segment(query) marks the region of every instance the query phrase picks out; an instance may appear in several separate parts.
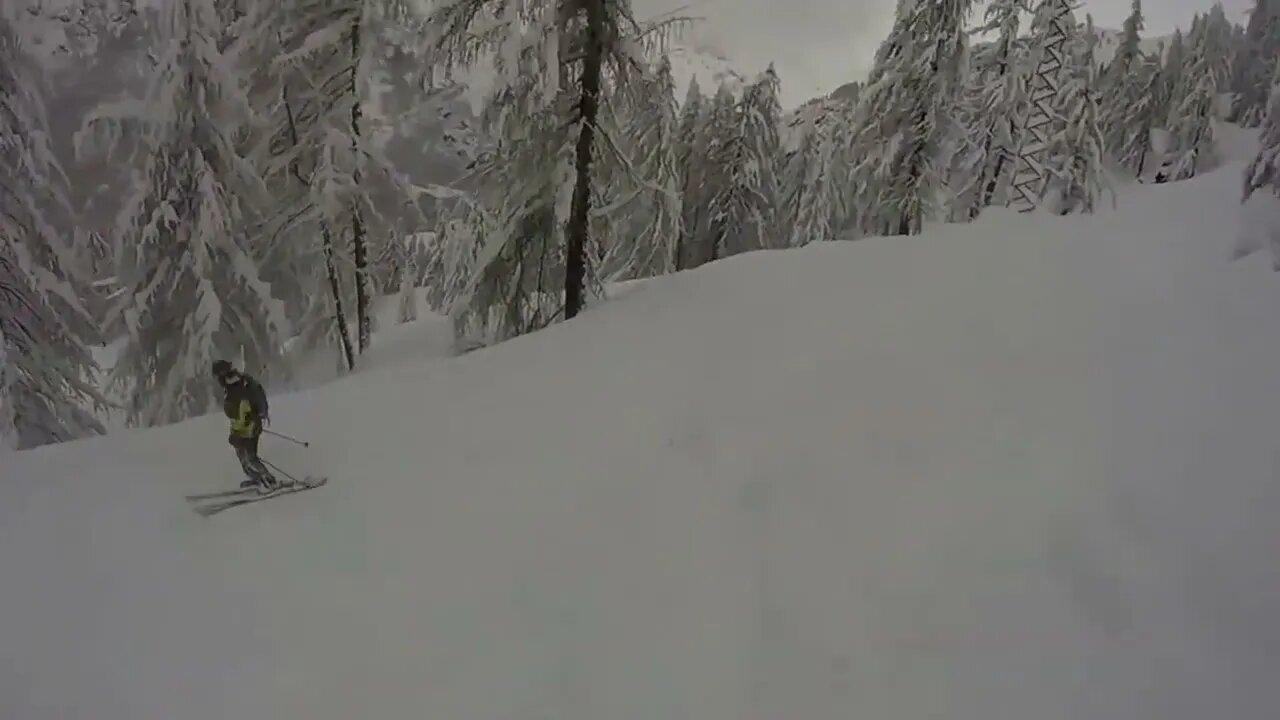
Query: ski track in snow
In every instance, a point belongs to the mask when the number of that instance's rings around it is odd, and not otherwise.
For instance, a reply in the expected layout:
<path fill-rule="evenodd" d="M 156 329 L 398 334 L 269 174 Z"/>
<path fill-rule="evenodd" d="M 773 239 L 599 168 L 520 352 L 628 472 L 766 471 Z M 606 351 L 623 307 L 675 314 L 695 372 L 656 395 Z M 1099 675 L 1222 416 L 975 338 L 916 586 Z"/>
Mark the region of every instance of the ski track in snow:
<path fill-rule="evenodd" d="M 1276 460 L 1280 284 L 1262 255 L 1230 263 L 1240 167 L 1185 183 L 1128 188 L 1118 211 L 1087 218 L 1032 218 L 993 210 L 972 225 L 934 227 L 926 235 L 750 254 L 647 283 L 570 323 L 458 358 L 399 363 L 272 402 L 276 428 L 312 440 L 311 450 L 268 439 L 263 454 L 286 469 L 330 475 L 328 486 L 201 519 L 181 495 L 233 485 L 239 474 L 219 417 L 17 454 L 0 471 L 0 717 L 25 720 L 449 718 L 453 720 L 914 720 L 1262 718 L 1279 704 L 1273 682 L 1280 670 L 1280 484 Z"/>

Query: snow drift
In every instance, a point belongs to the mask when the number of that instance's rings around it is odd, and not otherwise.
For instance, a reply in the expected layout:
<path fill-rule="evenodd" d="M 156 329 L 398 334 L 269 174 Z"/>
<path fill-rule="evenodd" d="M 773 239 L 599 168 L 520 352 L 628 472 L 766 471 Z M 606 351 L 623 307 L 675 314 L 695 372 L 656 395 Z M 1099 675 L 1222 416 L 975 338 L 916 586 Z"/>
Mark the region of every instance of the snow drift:
<path fill-rule="evenodd" d="M 933 228 L 926 235 L 755 253 L 649 283 L 565 325 L 461 357 L 400 363 L 272 402 L 275 428 L 311 439 L 312 450 L 267 440 L 263 454 L 289 470 L 330 474 L 329 486 L 200 519 L 184 505 L 182 494 L 235 484 L 238 471 L 220 417 L 16 454 L 0 471 L 0 717 L 13 720 L 290 719 L 641 720 L 1195 719 L 1260 717 L 1276 705 L 1274 680 L 1280 672 L 1280 480 L 1277 476 L 1280 284 L 1263 256 L 1229 261 L 1240 166 L 1189 182 L 1129 189 L 1119 211 L 1090 218 L 1030 218 L 994 211 L 972 225 Z"/>

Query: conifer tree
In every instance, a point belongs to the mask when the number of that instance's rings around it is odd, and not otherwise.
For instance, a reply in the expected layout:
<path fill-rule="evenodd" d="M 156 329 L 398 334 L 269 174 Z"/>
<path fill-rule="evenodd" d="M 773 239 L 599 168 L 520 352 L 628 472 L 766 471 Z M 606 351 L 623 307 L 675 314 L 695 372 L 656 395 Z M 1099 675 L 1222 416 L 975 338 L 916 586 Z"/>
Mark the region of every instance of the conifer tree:
<path fill-rule="evenodd" d="M 731 180 L 732 166 L 725 161 L 730 155 L 731 144 L 737 143 L 737 100 L 727 83 L 722 82 L 702 116 L 702 122 L 695 140 L 701 144 L 701 150 L 694 150 L 691 158 L 698 163 L 691 171 L 691 180 L 694 214 L 685 220 L 692 241 L 687 249 L 689 257 L 688 267 L 694 267 L 721 257 L 718 242 L 718 229 L 725 221 L 721 205 L 717 201 L 726 197 Z"/>
<path fill-rule="evenodd" d="M 1140 48 L 1141 32 L 1144 22 L 1140 0 L 1133 0 L 1131 13 L 1125 21 L 1122 40 L 1106 73 L 1100 80 L 1103 106 L 1105 110 L 1102 123 L 1107 152 L 1132 171 L 1140 174 L 1151 148 L 1151 131 L 1156 122 L 1155 113 L 1157 96 L 1152 92 L 1158 81 L 1158 64 L 1152 64 Z"/>
<path fill-rule="evenodd" d="M 567 216 L 553 216 L 552 223 L 565 225 L 564 318 L 571 319 L 585 307 L 588 268 L 586 251 L 591 230 L 593 164 L 596 160 L 600 113 L 606 70 L 624 76 L 644 60 L 633 52 L 641 48 L 637 41 L 643 32 L 634 19 L 629 0 L 533 0 L 524 3 L 513 0 L 445 0 L 432 7 L 427 23 L 432 45 L 446 66 L 469 64 L 485 53 L 496 52 L 500 60 L 499 86 L 510 86 L 518 75 L 530 73 L 538 78 L 534 94 L 547 107 L 558 100 L 572 125 L 574 181 Z M 532 52 L 538 59 L 521 63 Z"/>
<path fill-rule="evenodd" d="M 1188 54 L 1188 61 L 1180 77 L 1179 87 L 1175 91 L 1176 102 L 1171 113 L 1169 130 L 1175 147 L 1170 169 L 1170 180 L 1179 180 L 1193 177 L 1211 161 L 1214 145 L 1213 121 L 1217 103 L 1219 83 L 1224 77 L 1215 52 L 1215 33 L 1208 17 L 1196 17 L 1190 38 L 1192 44 Z"/>
<path fill-rule="evenodd" d="M 668 273 L 674 269 L 677 241 L 682 232 L 681 175 L 678 156 L 677 111 L 670 59 L 664 53 L 652 73 L 636 77 L 622 95 L 626 101 L 618 103 L 624 116 L 616 145 L 606 145 L 605 158 L 615 157 L 618 170 L 616 182 L 603 183 L 624 195 L 618 203 L 608 205 L 617 219 L 609 223 L 613 228 L 608 239 L 610 261 L 602 265 L 602 279 L 627 279 Z"/>
<path fill-rule="evenodd" d="M 1127 129 L 1127 140 L 1116 157 L 1120 162 L 1140 176 L 1146 171 L 1153 149 L 1152 131 L 1160 126 L 1163 107 L 1162 88 L 1162 71 L 1158 54 L 1149 55 L 1144 54 L 1134 73 L 1135 82 L 1141 82 L 1137 96 L 1131 104 L 1122 121 Z"/>
<path fill-rule="evenodd" d="M 0 449 L 21 449 L 78 438 L 104 431 L 92 412 L 106 403 L 92 383 L 97 368 L 87 346 L 97 339 L 92 317 L 81 301 L 89 286 L 82 258 L 63 239 L 71 236 L 72 207 L 66 196 L 68 181 L 51 147 L 40 66 L 22 52 L 22 38 L 33 29 L 25 24 L 41 18 L 21 15 L 15 7 L 0 7 L 0 296 Z"/>
<path fill-rule="evenodd" d="M 1176 29 L 1164 57 L 1164 65 L 1161 73 L 1159 102 L 1156 110 L 1156 126 L 1166 129 L 1170 126 L 1170 113 L 1181 102 L 1182 78 L 1186 61 L 1186 43 L 1181 29 Z"/>
<path fill-rule="evenodd" d="M 693 260 L 692 254 L 697 246 L 696 240 L 702 221 L 702 211 L 706 204 L 702 194 L 705 188 L 703 176 L 706 160 L 706 145 L 702 140 L 702 130 L 705 123 L 705 100 L 696 76 L 690 82 L 684 103 L 680 110 L 676 140 L 676 160 L 679 174 L 681 205 L 681 221 L 677 244 L 674 250 L 674 270 L 681 270 L 689 266 Z"/>
<path fill-rule="evenodd" d="M 1276 80 L 1273 84 L 1269 99 L 1267 110 L 1262 122 L 1258 154 L 1246 169 L 1244 176 L 1244 200 L 1248 201 L 1255 192 L 1269 187 L 1277 198 L 1276 202 L 1280 204 L 1280 60 L 1277 60 L 1275 70 Z"/>
<path fill-rule="evenodd" d="M 290 331 L 280 303 L 259 273 L 259 257 L 249 232 L 263 212 L 268 194 L 254 167 L 237 152 L 237 137 L 255 119 L 246 91 L 240 53 L 253 30 L 241 26 L 226 4 L 208 0 L 182 0 L 160 6 L 153 18 L 155 68 L 143 100 L 104 104 L 87 117 L 78 143 L 80 151 L 118 148 L 126 132 L 136 132 L 135 175 L 114 231 L 118 281 L 126 290 L 112 316 L 119 317 L 127 339 L 118 361 L 115 379 L 131 386 L 128 420 L 148 426 L 180 420 L 209 410 L 216 401 L 207 370 L 214 358 L 234 359 L 266 380 L 283 366 L 281 349 Z"/>
<path fill-rule="evenodd" d="M 744 88 L 743 95 L 733 110 L 731 128 L 711 156 L 711 162 L 723 168 L 724 180 L 710 202 L 710 245 L 708 257 L 713 260 L 742 252 L 774 246 L 777 229 L 775 212 L 778 204 L 778 163 L 780 155 L 779 121 L 780 107 L 778 99 L 779 79 L 771 65 L 756 81 Z"/>
<path fill-rule="evenodd" d="M 1016 155 L 1016 119 L 1027 101 L 1025 79 L 1019 69 L 1018 34 L 1021 14 L 1027 10 L 1026 0 L 997 0 L 986 7 L 985 23 L 977 31 L 998 33 L 995 40 L 976 54 L 963 103 L 969 114 L 964 122 L 970 133 L 967 145 L 952 158 L 951 191 L 954 197 L 952 217 L 957 220 L 969 220 L 996 200 L 998 192 L 1008 184 Z"/>
<path fill-rule="evenodd" d="M 834 222 L 836 213 L 832 205 L 834 191 L 831 168 L 833 151 L 831 136 L 831 117 L 826 113 L 807 118 L 801 133 L 799 147 L 789 155 L 784 166 L 782 216 L 785 220 L 786 247 L 798 247 L 812 242 L 832 239 Z"/>
<path fill-rule="evenodd" d="M 545 327 L 561 314 L 565 269 L 565 211 L 574 186 L 573 135 L 555 113 L 547 111 L 539 99 L 534 78 L 527 75 L 521 84 L 500 89 L 489 101 L 480 119 L 486 140 L 481 145 L 478 159 L 462 184 L 476 189 L 446 215 L 440 238 L 442 274 L 449 286 L 447 310 L 462 341 L 486 345 Z"/>
<path fill-rule="evenodd" d="M 1245 170 L 1242 203 L 1248 203 L 1257 215 L 1251 214 L 1252 222 L 1245 222 L 1234 252 L 1235 258 L 1243 257 L 1270 245 L 1273 269 L 1280 271 L 1280 61 L 1276 62 L 1275 77 L 1266 112 L 1262 121 L 1258 154 Z"/>
<path fill-rule="evenodd" d="M 415 208 L 408 184 L 374 141 L 366 112 L 378 46 L 385 43 L 378 30 L 389 23 L 408 21 L 403 9 L 392 0 L 281 0 L 270 20 L 280 28 L 278 54 L 271 60 L 269 88 L 277 93 L 271 104 L 272 127 L 267 174 L 277 185 L 293 185 L 275 220 L 276 233 L 287 233 L 309 251 L 304 275 L 310 287 L 303 295 L 311 299 L 303 314 L 302 328 L 309 347 L 322 338 L 337 337 L 347 369 L 354 368 L 357 356 L 367 351 L 372 341 L 375 250 L 380 238 L 391 237 L 394 225 L 373 202 L 371 187 L 385 184 Z M 354 313 L 355 339 L 349 337 L 348 309 Z M 343 288 L 349 285 L 355 290 L 349 305 Z"/>
<path fill-rule="evenodd" d="M 1203 32 L 1204 53 L 1216 87 L 1221 91 L 1229 89 L 1232 75 L 1233 45 L 1233 26 L 1227 17 L 1224 9 L 1220 2 L 1216 2 L 1204 17 Z"/>
<path fill-rule="evenodd" d="M 894 27 L 880 48 L 868 84 L 861 97 L 861 123 L 855 144 L 864 158 L 858 171 L 856 205 L 872 209 L 863 219 L 864 231 L 875 234 L 917 234 L 933 211 L 934 197 L 942 185 L 938 154 L 960 84 L 967 47 L 963 26 L 972 0 L 946 0 L 942 2 L 900 0 Z"/>
<path fill-rule="evenodd" d="M 1255 0 L 1241 40 L 1236 47 L 1233 64 L 1232 89 L 1235 95 L 1231 119 L 1249 127 L 1257 127 L 1266 115 L 1268 93 L 1273 81 L 1274 58 L 1280 57 L 1280 3 L 1275 0 Z"/>
<path fill-rule="evenodd" d="M 1094 211 L 1099 197 L 1106 188 L 1103 165 L 1105 149 L 1101 115 L 1095 89 L 1097 78 L 1094 60 L 1096 37 L 1089 22 L 1084 33 L 1069 32 L 1066 46 L 1069 62 L 1063 74 L 1055 104 L 1055 113 L 1059 119 L 1046 153 L 1049 176 L 1047 190 L 1052 199 L 1049 209 L 1059 214 Z"/>

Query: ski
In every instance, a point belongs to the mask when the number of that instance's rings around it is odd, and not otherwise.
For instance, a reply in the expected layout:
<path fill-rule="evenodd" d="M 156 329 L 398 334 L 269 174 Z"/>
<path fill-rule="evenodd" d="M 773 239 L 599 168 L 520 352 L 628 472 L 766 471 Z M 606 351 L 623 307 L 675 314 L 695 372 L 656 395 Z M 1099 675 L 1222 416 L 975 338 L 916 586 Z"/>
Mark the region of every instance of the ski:
<path fill-rule="evenodd" d="M 188 501 L 194 502 L 244 495 L 257 492 L 256 487 L 244 487 L 238 489 L 195 494 L 190 494 L 185 496 Z"/>
<path fill-rule="evenodd" d="M 285 485 L 275 490 L 265 493 L 258 493 L 256 489 L 251 489 L 222 493 L 210 493 L 200 497 L 208 499 L 216 499 L 221 497 L 234 498 L 215 502 L 202 503 L 198 501 L 193 502 L 195 512 L 205 517 L 211 516 L 237 506 L 253 503 L 322 486 L 328 482 L 328 477 L 319 477 L 309 476 L 302 481 Z"/>

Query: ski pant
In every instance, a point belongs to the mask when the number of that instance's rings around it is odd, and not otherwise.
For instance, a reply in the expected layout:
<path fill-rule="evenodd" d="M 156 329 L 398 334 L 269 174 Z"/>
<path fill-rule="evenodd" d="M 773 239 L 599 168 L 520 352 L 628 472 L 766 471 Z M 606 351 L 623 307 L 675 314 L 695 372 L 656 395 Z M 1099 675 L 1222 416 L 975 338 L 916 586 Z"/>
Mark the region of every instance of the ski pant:
<path fill-rule="evenodd" d="M 269 471 L 258 454 L 259 436 L 255 435 L 249 438 L 233 437 L 231 443 L 236 451 L 237 457 L 246 476 L 251 480 L 266 485 L 274 484 L 275 479 Z"/>

